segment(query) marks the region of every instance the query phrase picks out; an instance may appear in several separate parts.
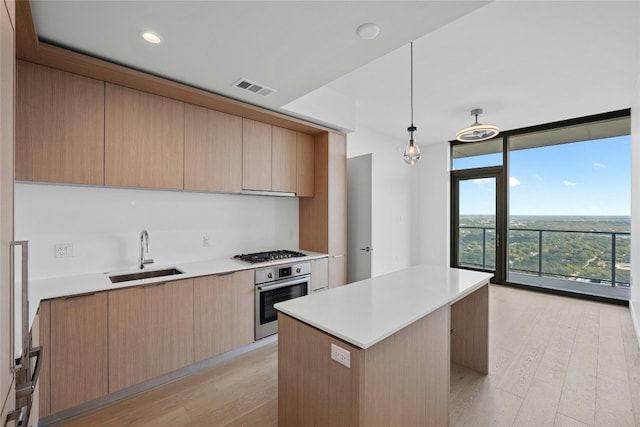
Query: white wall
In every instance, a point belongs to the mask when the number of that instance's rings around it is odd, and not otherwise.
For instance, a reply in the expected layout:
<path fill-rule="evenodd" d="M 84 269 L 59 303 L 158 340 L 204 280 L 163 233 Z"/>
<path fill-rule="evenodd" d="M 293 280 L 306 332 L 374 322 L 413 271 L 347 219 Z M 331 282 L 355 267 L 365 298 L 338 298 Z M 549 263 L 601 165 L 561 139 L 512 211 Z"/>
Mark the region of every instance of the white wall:
<path fill-rule="evenodd" d="M 449 232 L 450 214 L 450 181 L 449 177 L 450 151 L 448 142 L 421 146 L 423 159 L 420 164 L 418 185 L 420 197 L 417 212 L 419 220 L 418 228 L 419 262 L 444 266 L 450 266 L 450 236 Z"/>
<path fill-rule="evenodd" d="M 15 184 L 15 236 L 17 240 L 29 240 L 30 260 L 30 274 L 32 279 L 111 271 L 119 271 L 137 268 L 140 230 L 147 229 L 150 235 L 150 257 L 155 258 L 155 266 L 167 265 L 182 262 L 234 256 L 239 253 L 281 248 L 298 249 L 298 199 L 291 198 L 109 188 L 30 184 Z M 75 257 L 54 259 L 54 243 L 72 243 L 75 248 Z M 210 239 L 210 245 L 203 248 L 203 238 L 206 234 Z"/>
<path fill-rule="evenodd" d="M 414 225 L 416 220 L 416 197 L 418 168 L 409 166 L 402 161 L 402 154 L 407 141 L 393 141 L 384 136 L 365 128 L 358 128 L 357 132 L 349 134 L 347 138 L 347 158 L 372 153 L 372 248 L 372 277 L 401 269 L 416 264 L 417 260 Z M 430 162 L 427 158 L 418 167 Z"/>

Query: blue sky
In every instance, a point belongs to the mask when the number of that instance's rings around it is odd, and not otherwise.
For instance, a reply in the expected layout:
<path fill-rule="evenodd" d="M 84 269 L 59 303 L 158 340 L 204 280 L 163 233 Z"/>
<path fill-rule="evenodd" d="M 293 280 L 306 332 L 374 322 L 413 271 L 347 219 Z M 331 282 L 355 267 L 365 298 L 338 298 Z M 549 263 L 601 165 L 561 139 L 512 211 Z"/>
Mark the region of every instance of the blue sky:
<path fill-rule="evenodd" d="M 630 136 L 618 137 L 515 151 L 510 153 L 510 215 L 630 215 Z M 494 210 L 491 200 L 495 197 L 495 183 L 490 180 L 477 180 L 461 183 L 461 214 L 493 214 Z M 487 155 L 481 164 L 481 158 L 456 160 L 456 168 L 467 168 L 490 164 L 495 165 L 496 161 L 491 162 Z"/>

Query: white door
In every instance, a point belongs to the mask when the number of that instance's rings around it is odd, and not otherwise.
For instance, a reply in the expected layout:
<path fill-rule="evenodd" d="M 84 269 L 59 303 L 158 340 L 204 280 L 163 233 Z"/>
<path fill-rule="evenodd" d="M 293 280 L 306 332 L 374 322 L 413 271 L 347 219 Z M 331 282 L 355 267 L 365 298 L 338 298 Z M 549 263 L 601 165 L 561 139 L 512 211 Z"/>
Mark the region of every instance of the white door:
<path fill-rule="evenodd" d="M 372 253 L 372 222 L 371 218 L 372 186 L 372 153 L 347 159 L 347 284 L 371 277 Z"/>

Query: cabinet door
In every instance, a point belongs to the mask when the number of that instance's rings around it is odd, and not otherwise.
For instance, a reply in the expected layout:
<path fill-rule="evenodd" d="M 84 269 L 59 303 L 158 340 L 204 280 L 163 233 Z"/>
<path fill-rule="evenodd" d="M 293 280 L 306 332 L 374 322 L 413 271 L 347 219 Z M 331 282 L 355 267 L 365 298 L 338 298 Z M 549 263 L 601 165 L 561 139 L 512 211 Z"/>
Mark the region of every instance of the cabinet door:
<path fill-rule="evenodd" d="M 185 104 L 185 146 L 184 187 L 187 190 L 239 193 L 242 189 L 242 118 L 197 106 Z"/>
<path fill-rule="evenodd" d="M 160 339 L 162 332 L 163 284 L 147 286 L 140 286 L 109 292 L 108 299 L 108 311 L 109 337 L 108 341 L 109 355 L 109 392 L 111 393 L 152 378 L 162 373 L 161 350 L 162 344 Z"/>
<path fill-rule="evenodd" d="M 329 284 L 331 288 L 344 285 L 346 281 L 346 205 L 346 137 L 342 135 L 329 133 L 329 195 L 329 211 L 328 216 L 329 226 Z"/>
<path fill-rule="evenodd" d="M 272 138 L 271 125 L 243 118 L 243 189 L 269 191 L 271 190 L 272 142 Z"/>
<path fill-rule="evenodd" d="M 297 132 L 297 137 L 296 158 L 297 156 L 296 168 L 297 181 L 296 188 L 296 195 L 299 197 L 314 197 L 314 175 L 315 171 L 314 162 L 314 137 L 310 135 Z"/>
<path fill-rule="evenodd" d="M 194 284 L 195 352 L 195 360 L 200 361 L 239 347 L 246 345 L 254 341 L 254 288 L 253 271 L 247 270 L 224 275 L 209 276 L 196 279 Z"/>
<path fill-rule="evenodd" d="M 331 256 L 330 254 L 329 259 L 329 288 L 332 288 L 344 285 L 346 284 L 346 260 L 345 255 L 337 255 Z"/>
<path fill-rule="evenodd" d="M 328 258 L 322 258 L 320 259 L 316 259 L 311 261 L 311 290 L 314 291 L 319 290 L 317 289 L 327 288 L 329 283 L 328 276 Z"/>
<path fill-rule="evenodd" d="M 272 191 L 287 192 L 296 192 L 297 178 L 297 169 L 296 165 L 297 159 L 297 137 L 295 131 L 273 126 L 272 129 L 272 150 L 271 187 Z"/>
<path fill-rule="evenodd" d="M 52 300 L 50 308 L 50 340 L 49 344 L 50 362 L 50 408 L 52 414 L 63 410 L 106 395 L 108 391 L 107 344 L 107 294 L 103 292 L 92 295 Z"/>
<path fill-rule="evenodd" d="M 183 367 L 193 363 L 193 279 L 188 279 L 162 284 L 140 286 L 109 292 L 109 389 L 111 393 Z"/>
<path fill-rule="evenodd" d="M 300 248 L 318 252 L 329 252 L 329 288 L 346 284 L 346 140 L 345 136 L 328 132 L 317 136 L 314 149 L 315 179 L 316 190 L 313 198 L 303 198 L 299 200 L 300 209 L 299 234 Z"/>
<path fill-rule="evenodd" d="M 50 352 L 50 345 L 51 339 L 50 328 L 51 318 L 50 314 L 51 310 L 51 301 L 41 301 L 38 311 L 39 323 L 39 343 L 43 348 L 40 376 L 38 382 L 39 393 L 38 400 L 39 408 L 38 408 L 40 417 L 44 417 L 51 414 L 51 395 L 50 391 L 51 387 L 50 362 L 51 361 Z"/>
<path fill-rule="evenodd" d="M 3 415 L 12 410 L 15 403 L 12 384 L 14 379 L 11 370 L 13 355 L 13 334 L 11 317 L 13 313 L 11 309 L 13 296 L 10 255 L 10 243 L 13 239 L 14 227 L 13 215 L 14 211 L 13 195 L 14 175 L 14 96 L 14 32 L 4 4 L 0 1 L 0 133 L 0 408 L 4 409 Z"/>
<path fill-rule="evenodd" d="M 29 418 L 29 424 L 32 426 L 38 426 L 40 417 L 40 397 L 41 381 L 37 381 L 32 397 L 32 406 Z M 41 345 L 40 334 L 40 313 L 37 312 L 30 332 L 31 348 L 35 348 Z M 40 375 L 42 375 L 42 364 L 41 366 Z M 40 357 L 45 356 L 41 353 Z"/>
<path fill-rule="evenodd" d="M 329 178 L 328 182 L 329 192 L 329 211 L 328 215 L 329 227 L 329 255 L 346 255 L 346 224 L 347 218 L 346 211 L 347 207 L 346 198 L 346 139 L 344 135 L 329 133 Z"/>
<path fill-rule="evenodd" d="M 16 180 L 80 184 L 104 185 L 104 82 L 23 61 L 17 61 L 16 96 Z"/>
<path fill-rule="evenodd" d="M 164 300 L 161 312 L 164 316 L 162 320 L 162 346 L 160 358 L 162 362 L 161 369 L 161 375 L 184 367 L 194 363 L 194 344 L 193 337 L 194 323 L 193 308 L 194 304 L 193 279 L 186 280 L 174 281 L 164 284 Z"/>
<path fill-rule="evenodd" d="M 105 114 L 105 185 L 177 189 L 183 189 L 184 121 L 184 103 L 166 98 L 106 83 Z"/>

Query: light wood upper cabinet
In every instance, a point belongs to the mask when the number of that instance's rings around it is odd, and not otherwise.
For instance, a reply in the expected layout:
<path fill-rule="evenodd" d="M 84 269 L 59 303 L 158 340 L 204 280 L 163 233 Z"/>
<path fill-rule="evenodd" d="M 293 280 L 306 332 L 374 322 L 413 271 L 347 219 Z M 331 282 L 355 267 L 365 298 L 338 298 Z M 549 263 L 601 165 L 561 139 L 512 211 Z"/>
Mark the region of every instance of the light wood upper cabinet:
<path fill-rule="evenodd" d="M 272 155 L 272 126 L 267 124 L 248 119 L 243 119 L 243 137 L 242 142 L 243 152 L 242 156 L 243 160 L 243 189 L 265 191 L 271 191 Z"/>
<path fill-rule="evenodd" d="M 298 132 L 297 133 L 297 145 L 296 150 L 297 164 L 296 181 L 297 179 L 296 194 L 299 197 L 313 197 L 314 193 L 314 175 L 315 171 L 314 162 L 314 137 L 310 135 Z"/>
<path fill-rule="evenodd" d="M 246 190 L 269 191 L 295 193 L 297 188 L 297 136 L 295 131 L 243 118 L 243 183 L 242 188 Z"/>
<path fill-rule="evenodd" d="M 271 177 L 271 190 L 279 192 L 296 192 L 297 180 L 297 139 L 296 132 L 276 126 L 272 126 L 272 154 Z"/>
<path fill-rule="evenodd" d="M 242 144 L 242 118 L 197 106 L 185 104 L 185 137 L 184 172 L 184 188 L 188 190 L 239 193 L 242 189 L 242 161 L 243 155 Z"/>
<path fill-rule="evenodd" d="M 109 392 L 113 392 L 175 370 L 193 363 L 193 279 L 188 279 L 162 284 L 135 287 L 109 292 Z"/>
<path fill-rule="evenodd" d="M 52 300 L 50 307 L 49 347 L 42 353 L 50 358 L 50 385 L 49 392 L 51 413 L 56 413 L 108 394 L 107 321 L 107 293 L 102 292 L 92 295 Z"/>
<path fill-rule="evenodd" d="M 246 345 L 254 341 L 254 283 L 252 270 L 237 271 L 232 274 L 209 276 L 195 279 L 194 288 L 194 308 L 193 312 L 195 321 L 194 328 L 195 360 L 200 361 L 239 347 Z"/>
<path fill-rule="evenodd" d="M 183 189 L 184 145 L 184 104 L 185 103 L 108 83 L 106 85 L 105 114 L 105 185 L 175 189 Z"/>
<path fill-rule="evenodd" d="M 99 185 L 104 184 L 104 82 L 49 68 L 23 61 L 17 61 L 16 78 L 16 180 Z"/>
<path fill-rule="evenodd" d="M 0 397 L 1 421 L 4 422 L 7 413 L 13 410 L 15 405 L 13 375 L 10 369 L 13 356 L 13 339 L 12 318 L 13 312 L 10 308 L 13 299 L 10 248 L 10 243 L 14 236 L 14 198 L 13 194 L 14 180 L 14 31 L 4 4 L 0 2 L 1 9 L 0 14 Z"/>

